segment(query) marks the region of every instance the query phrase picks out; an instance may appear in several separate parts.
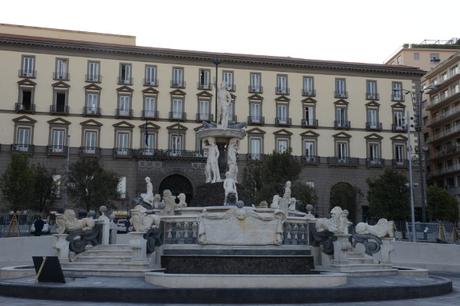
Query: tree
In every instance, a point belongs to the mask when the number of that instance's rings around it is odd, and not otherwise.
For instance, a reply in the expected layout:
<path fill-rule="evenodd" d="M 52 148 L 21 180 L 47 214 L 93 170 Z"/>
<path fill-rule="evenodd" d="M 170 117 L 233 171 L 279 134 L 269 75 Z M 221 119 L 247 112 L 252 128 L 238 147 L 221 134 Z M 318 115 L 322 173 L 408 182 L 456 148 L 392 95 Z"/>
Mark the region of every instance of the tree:
<path fill-rule="evenodd" d="M 458 222 L 458 218 L 459 210 L 457 200 L 452 196 L 444 189 L 436 186 L 429 186 L 427 189 L 427 200 L 428 212 L 431 220 L 442 221 L 448 221 L 454 223 Z"/>
<path fill-rule="evenodd" d="M 306 204 L 313 204 L 317 203 L 318 198 L 316 194 L 315 189 L 305 184 L 300 182 L 297 182 L 293 184 L 292 189 L 292 196 L 302 203 L 303 204 L 299 207 L 296 208 L 300 211 L 306 212 L 305 208 Z"/>
<path fill-rule="evenodd" d="M 34 182 L 33 199 L 31 203 L 31 208 L 39 212 L 43 212 L 51 207 L 55 199 L 54 181 L 51 175 L 48 170 L 41 165 L 33 165 L 32 170 L 34 177 Z"/>
<path fill-rule="evenodd" d="M 99 164 L 98 160 L 93 158 L 80 158 L 79 160 L 71 165 L 69 170 L 70 170 L 68 183 L 69 193 L 72 199 L 76 201 L 77 205 L 84 208 L 88 211 L 91 209 L 95 209 L 101 205 L 108 205 L 112 199 L 115 199 L 118 195 L 117 191 L 118 177 L 112 172 L 104 170 Z"/>
<path fill-rule="evenodd" d="M 17 153 L 12 155 L 11 161 L 1 178 L 0 183 L 1 189 L 4 197 L 8 203 L 8 208 L 15 211 L 18 210 L 28 209 L 34 197 L 34 186 L 35 182 L 34 177 L 34 172 L 29 164 L 28 155 Z"/>
<path fill-rule="evenodd" d="M 356 188 L 348 183 L 340 182 L 336 184 L 331 188 L 330 197 L 330 207 L 331 209 L 336 206 L 338 206 L 349 211 L 349 219 L 352 221 L 356 221 L 356 216 L 357 196 L 358 192 Z"/>
<path fill-rule="evenodd" d="M 258 203 L 263 200 L 270 202 L 272 199 L 273 195 L 277 193 L 282 194 L 285 182 L 289 180 L 294 181 L 296 180 L 301 170 L 300 162 L 293 157 L 290 152 L 278 153 L 274 151 L 271 155 L 266 155 L 263 161 L 250 162 L 244 171 L 243 179 L 243 183 L 253 199 Z"/>
<path fill-rule="evenodd" d="M 390 169 L 386 169 L 384 174 L 374 179 L 367 178 L 367 183 L 369 187 L 367 197 L 369 204 L 369 212 L 371 217 L 376 218 L 385 218 L 389 220 L 405 220 L 409 215 L 409 193 L 407 185 L 407 178 L 397 171 Z"/>

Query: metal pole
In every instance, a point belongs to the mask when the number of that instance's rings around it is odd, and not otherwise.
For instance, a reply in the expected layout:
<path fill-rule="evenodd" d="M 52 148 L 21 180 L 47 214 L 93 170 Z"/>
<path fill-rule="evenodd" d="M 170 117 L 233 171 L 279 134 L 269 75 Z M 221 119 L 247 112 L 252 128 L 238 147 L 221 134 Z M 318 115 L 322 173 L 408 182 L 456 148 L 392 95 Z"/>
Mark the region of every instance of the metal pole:
<path fill-rule="evenodd" d="M 416 242 L 415 223 L 415 217 L 414 200 L 413 179 L 412 174 L 413 176 L 412 169 L 412 154 L 411 135 L 410 128 L 409 111 L 407 111 L 406 116 L 407 138 L 407 154 L 409 170 L 409 177 L 410 199 L 411 216 L 412 228 L 412 242 Z"/>
<path fill-rule="evenodd" d="M 419 151 L 418 150 L 418 155 L 420 182 L 421 199 L 422 217 L 422 222 L 426 222 L 426 209 L 427 205 L 426 194 L 426 190 L 425 167 L 425 153 L 423 148 L 424 146 L 422 142 L 421 132 L 422 124 L 422 111 L 421 107 L 422 101 L 423 90 L 416 93 L 416 106 L 417 118 L 416 127 L 418 147 Z"/>
<path fill-rule="evenodd" d="M 70 153 L 70 134 L 68 134 L 67 137 L 67 152 L 66 163 L 64 179 L 65 192 L 64 193 L 64 209 L 68 208 L 69 207 L 68 202 L 68 189 L 69 177 L 69 173 Z"/>
<path fill-rule="evenodd" d="M 215 65 L 215 86 L 215 119 L 216 125 L 218 122 L 218 84 L 218 66 L 220 62 L 221 61 L 217 58 L 215 58 L 213 62 Z"/>

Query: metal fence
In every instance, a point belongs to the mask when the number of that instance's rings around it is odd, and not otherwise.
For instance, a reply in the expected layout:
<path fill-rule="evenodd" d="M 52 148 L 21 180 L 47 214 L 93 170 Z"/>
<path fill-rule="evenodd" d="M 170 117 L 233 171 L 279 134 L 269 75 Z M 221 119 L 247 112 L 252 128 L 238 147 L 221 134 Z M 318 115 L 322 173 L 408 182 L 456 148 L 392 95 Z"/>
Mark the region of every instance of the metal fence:
<path fill-rule="evenodd" d="M 441 222 L 437 223 L 429 223 L 415 222 L 415 228 L 416 240 L 422 242 L 427 242 L 450 243 L 460 243 L 459 238 L 459 234 L 458 229 L 455 224 L 451 223 L 445 223 Z M 406 232 L 408 237 L 412 237 L 412 222 L 406 222 Z"/>
<path fill-rule="evenodd" d="M 34 216 L 24 215 L 16 215 L 16 226 L 13 222 L 13 214 L 0 214 L 0 237 L 17 236 L 23 236 L 30 235 L 30 229 L 33 222 Z"/>

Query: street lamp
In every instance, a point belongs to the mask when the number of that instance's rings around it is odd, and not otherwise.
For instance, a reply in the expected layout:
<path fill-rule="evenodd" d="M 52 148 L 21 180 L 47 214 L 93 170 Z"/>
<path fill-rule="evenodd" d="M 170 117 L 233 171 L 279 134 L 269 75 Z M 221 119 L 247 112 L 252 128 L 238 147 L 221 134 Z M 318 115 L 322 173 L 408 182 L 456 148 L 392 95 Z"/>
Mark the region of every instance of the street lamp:
<path fill-rule="evenodd" d="M 70 134 L 67 134 L 67 150 L 66 163 L 64 179 L 65 192 L 64 193 L 64 209 L 68 208 L 69 207 L 68 198 L 68 191 L 69 177 L 69 173 L 70 153 Z"/>
<path fill-rule="evenodd" d="M 414 196 L 414 187 L 413 183 L 412 162 L 412 154 L 411 135 L 410 126 L 411 128 L 410 122 L 409 111 L 407 111 L 406 116 L 407 139 L 407 154 L 409 173 L 409 180 L 410 202 L 411 216 L 412 230 L 411 228 L 412 234 L 412 242 L 416 242 L 415 223 L 415 219 Z"/>

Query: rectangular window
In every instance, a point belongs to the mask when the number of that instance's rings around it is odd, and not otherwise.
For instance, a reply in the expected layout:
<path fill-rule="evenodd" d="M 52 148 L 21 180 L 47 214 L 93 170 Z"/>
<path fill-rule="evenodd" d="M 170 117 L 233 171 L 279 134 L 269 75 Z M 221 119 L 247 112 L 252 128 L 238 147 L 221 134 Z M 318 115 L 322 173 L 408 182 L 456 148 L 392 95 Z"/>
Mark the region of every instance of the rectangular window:
<path fill-rule="evenodd" d="M 154 96 L 144 96 L 144 117 L 153 118 L 155 117 L 156 109 L 156 97 Z"/>
<path fill-rule="evenodd" d="M 314 89 L 314 81 L 313 77 L 305 76 L 303 78 L 303 95 L 306 96 L 315 96 Z"/>
<path fill-rule="evenodd" d="M 337 157 L 339 162 L 347 162 L 347 161 L 349 157 L 348 142 L 337 142 L 336 145 L 336 149 Z"/>
<path fill-rule="evenodd" d="M 157 85 L 157 67 L 153 65 L 146 65 L 145 68 L 145 85 L 148 85 L 153 86 Z"/>
<path fill-rule="evenodd" d="M 129 149 L 129 133 L 127 132 L 118 132 L 117 135 L 117 145 L 116 149 L 117 151 L 117 155 L 128 155 Z"/>
<path fill-rule="evenodd" d="M 261 123 L 261 103 L 259 102 L 251 102 L 250 105 L 250 112 L 251 122 L 256 123 Z"/>
<path fill-rule="evenodd" d="M 406 159 L 405 154 L 405 145 L 403 144 L 395 144 L 394 147 L 394 154 L 395 154 L 394 158 L 397 163 L 404 163 L 405 159 Z"/>
<path fill-rule="evenodd" d="M 121 63 L 120 66 L 120 78 L 119 83 L 122 84 L 132 84 L 132 69 L 131 64 L 123 63 Z"/>
<path fill-rule="evenodd" d="M 413 55 L 413 59 L 417 61 L 420 59 L 420 54 L 418 52 L 414 52 Z"/>
<path fill-rule="evenodd" d="M 316 154 L 315 149 L 315 142 L 312 140 L 305 140 L 304 143 L 304 156 L 308 159 L 306 160 L 310 160 L 314 159 Z"/>
<path fill-rule="evenodd" d="M 183 99 L 177 98 L 173 98 L 172 101 L 172 118 L 175 119 L 182 119 L 183 117 Z"/>
<path fill-rule="evenodd" d="M 89 82 L 100 82 L 100 63 L 95 61 L 88 61 L 87 72 L 87 76 L 86 80 Z"/>
<path fill-rule="evenodd" d="M 67 112 L 66 108 L 67 104 L 67 97 L 68 91 L 66 90 L 55 90 L 54 93 L 54 112 L 59 113 L 65 113 Z"/>
<path fill-rule="evenodd" d="M 54 152 L 64 152 L 65 138 L 65 130 L 63 129 L 52 129 L 51 134 L 51 151 Z"/>
<path fill-rule="evenodd" d="M 397 129 L 402 130 L 405 128 L 404 111 L 400 110 L 402 111 L 394 111 L 393 114 L 394 125 L 396 128 Z"/>
<path fill-rule="evenodd" d="M 259 73 L 250 72 L 250 82 L 249 91 L 252 93 L 260 93 L 262 92 L 261 81 L 261 74 Z"/>
<path fill-rule="evenodd" d="M 395 101 L 403 101 L 403 97 L 402 84 L 401 82 L 392 82 L 392 100 Z"/>
<path fill-rule="evenodd" d="M 278 103 L 277 106 L 276 110 L 277 112 L 277 119 L 278 123 L 285 124 L 289 123 L 288 122 L 288 108 L 287 104 L 282 104 Z"/>
<path fill-rule="evenodd" d="M 230 91 L 233 91 L 234 89 L 234 76 L 233 71 L 223 71 L 223 82 L 226 86 L 226 89 Z"/>
<path fill-rule="evenodd" d="M 198 103 L 198 119 L 201 120 L 206 121 L 210 120 L 209 115 L 210 101 L 208 100 L 199 100 Z"/>
<path fill-rule="evenodd" d="M 184 69 L 180 67 L 173 67 L 172 72 L 172 87 L 177 87 L 181 88 L 184 87 Z"/>
<path fill-rule="evenodd" d="M 198 88 L 201 89 L 208 90 L 211 88 L 210 83 L 210 70 L 206 69 L 200 69 L 199 72 L 199 81 Z"/>
<path fill-rule="evenodd" d="M 123 116 L 130 116 L 130 110 L 131 100 L 131 96 L 129 95 L 119 95 L 118 111 L 118 115 Z"/>
<path fill-rule="evenodd" d="M 143 149 L 144 147 L 143 153 L 146 155 L 153 155 L 154 153 L 156 141 L 156 134 L 153 132 L 144 132 L 144 138 Z"/>
<path fill-rule="evenodd" d="M 88 92 L 86 95 L 86 113 L 91 114 L 96 114 L 98 113 L 99 101 L 99 94 L 94 92 Z"/>
<path fill-rule="evenodd" d="M 346 107 L 336 107 L 336 126 L 339 127 L 346 127 L 347 125 L 347 114 Z"/>
<path fill-rule="evenodd" d="M 335 82 L 335 97 L 340 98 L 345 98 L 347 97 L 346 86 L 346 80 L 344 79 L 336 79 Z"/>
<path fill-rule="evenodd" d="M 449 70 L 450 77 L 457 75 L 459 73 L 459 69 L 458 65 L 454 65 L 456 66 L 451 67 Z"/>
<path fill-rule="evenodd" d="M 377 88 L 377 81 L 373 80 L 367 80 L 366 83 L 366 98 L 369 99 L 374 100 L 378 99 Z"/>
<path fill-rule="evenodd" d="M 368 157 L 369 161 L 374 162 L 376 162 L 375 163 L 380 161 L 380 144 L 378 143 L 369 143 L 368 146 Z"/>
<path fill-rule="evenodd" d="M 279 153 L 283 153 L 288 151 L 289 144 L 289 140 L 286 138 L 278 138 L 276 144 L 276 151 Z"/>
<path fill-rule="evenodd" d="M 24 77 L 35 77 L 35 57 L 33 56 L 24 56 L 22 57 L 21 76 Z"/>
<path fill-rule="evenodd" d="M 55 77 L 53 77 L 57 80 L 68 80 L 68 59 L 58 58 L 57 57 L 56 62 Z"/>
<path fill-rule="evenodd" d="M 21 105 L 20 106 L 20 110 L 30 111 L 34 110 L 33 104 L 32 101 L 33 94 L 33 90 L 32 88 L 24 87 L 20 87 L 20 101 Z"/>
<path fill-rule="evenodd" d="M 278 74 L 276 78 L 276 93 L 279 94 L 288 94 L 288 77 L 289 76 L 285 75 Z"/>
<path fill-rule="evenodd" d="M 15 150 L 23 152 L 27 152 L 29 150 L 29 146 L 31 143 L 31 128 L 25 127 L 18 127 L 17 132 L 16 139 L 16 143 Z"/>
<path fill-rule="evenodd" d="M 94 154 L 96 153 L 97 143 L 97 132 L 95 131 L 89 130 L 85 130 L 84 135 L 84 152 L 88 154 Z"/>
<path fill-rule="evenodd" d="M 439 53 L 430 53 L 430 62 L 435 63 L 440 61 Z"/>
<path fill-rule="evenodd" d="M 311 126 L 315 125 L 315 106 L 311 105 L 307 105 L 305 106 L 304 107 L 304 115 L 305 125 L 307 126 Z"/>
<path fill-rule="evenodd" d="M 250 159 L 253 160 L 258 160 L 261 158 L 262 150 L 262 139 L 259 137 L 250 137 L 250 153 L 249 151 Z"/>
<path fill-rule="evenodd" d="M 171 146 L 170 150 L 172 155 L 181 155 L 183 148 L 183 135 L 181 134 L 171 134 Z"/>
<path fill-rule="evenodd" d="M 378 118 L 378 109 L 372 108 L 368 108 L 367 111 L 367 121 L 368 125 L 367 127 L 371 129 L 377 129 L 379 125 L 377 124 L 379 123 Z"/>

